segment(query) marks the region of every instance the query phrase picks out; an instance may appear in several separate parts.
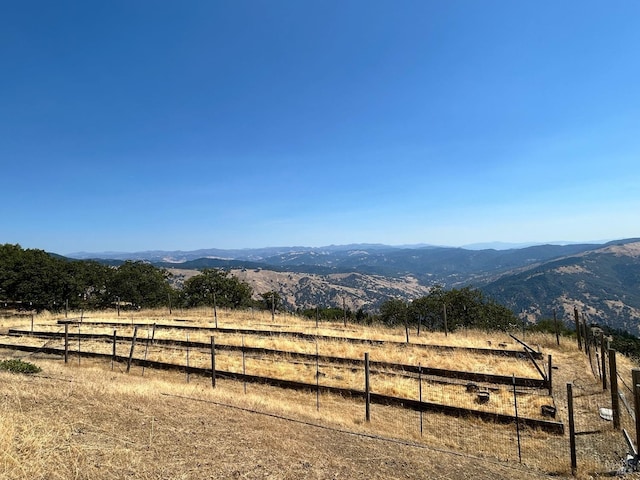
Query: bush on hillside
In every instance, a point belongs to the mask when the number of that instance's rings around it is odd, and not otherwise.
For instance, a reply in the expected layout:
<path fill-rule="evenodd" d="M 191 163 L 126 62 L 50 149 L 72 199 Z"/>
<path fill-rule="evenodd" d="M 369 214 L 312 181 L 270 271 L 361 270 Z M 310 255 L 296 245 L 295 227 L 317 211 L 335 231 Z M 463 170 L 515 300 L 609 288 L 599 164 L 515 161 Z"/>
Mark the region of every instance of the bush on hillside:
<path fill-rule="evenodd" d="M 41 372 L 41 368 L 31 363 L 27 362 L 17 359 L 10 359 L 6 360 L 0 361 L 0 370 L 16 373 L 30 374 L 37 373 Z"/>

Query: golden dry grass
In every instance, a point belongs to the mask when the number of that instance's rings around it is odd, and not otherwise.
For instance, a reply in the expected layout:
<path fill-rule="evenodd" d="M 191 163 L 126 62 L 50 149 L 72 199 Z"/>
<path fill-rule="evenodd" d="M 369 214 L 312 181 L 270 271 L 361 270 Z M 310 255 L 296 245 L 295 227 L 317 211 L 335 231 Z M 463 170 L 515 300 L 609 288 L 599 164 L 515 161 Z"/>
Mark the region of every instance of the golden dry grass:
<path fill-rule="evenodd" d="M 295 332 L 334 337 L 338 339 L 354 338 L 393 341 L 403 343 L 406 339 L 404 327 L 391 328 L 377 325 L 364 327 L 360 325 L 330 321 L 321 321 L 316 329 L 315 321 L 289 314 L 277 314 L 273 320 L 270 312 L 258 310 L 235 310 L 217 309 L 218 328 L 247 328 L 257 330 L 266 330 L 274 332 Z M 213 311 L 210 307 L 184 310 L 174 310 L 170 316 L 167 309 L 124 311 L 118 317 L 115 311 L 106 311 L 69 312 L 68 319 L 82 319 L 86 322 L 120 322 L 123 327 L 135 322 L 194 325 L 205 327 L 215 327 Z M 471 348 L 507 348 L 521 350 L 520 346 L 508 334 L 501 332 L 489 332 L 461 329 L 447 335 L 441 332 L 428 332 L 423 330 L 419 337 L 413 327 L 410 331 L 410 342 L 415 344 L 456 346 Z M 56 314 L 44 312 L 35 316 L 35 326 L 55 325 L 57 320 L 64 318 L 64 314 Z M 26 327 L 30 323 L 27 315 L 18 320 L 0 318 L 0 328 L 7 328 L 18 323 Z M 542 336 L 529 343 L 534 346 L 543 338 L 547 341 L 546 337 Z"/>
<path fill-rule="evenodd" d="M 427 350 L 417 345 L 391 344 L 361 344 L 342 339 L 313 341 L 287 336 L 243 335 L 228 333 L 216 334 L 218 344 L 276 349 L 282 351 L 331 356 L 361 360 L 367 351 L 373 360 L 444 369 L 538 378 L 538 373 L 530 362 L 514 358 L 483 355 L 467 351 Z M 152 323 L 171 324 L 176 329 L 157 329 L 155 339 L 209 341 L 209 332 L 179 330 L 182 323 L 164 319 L 152 312 L 135 320 L 148 324 L 148 328 L 138 329 L 139 342 L 133 357 L 185 366 L 188 360 L 191 367 L 210 368 L 210 352 L 201 350 L 167 346 L 145 345 L 146 341 L 151 335 Z M 255 356 L 223 351 L 217 354 L 217 370 L 315 384 L 317 371 L 315 363 L 292 360 L 285 355 Z M 466 392 L 464 385 L 423 382 L 423 401 L 509 415 L 513 415 L 513 392 L 506 388 L 494 389 L 489 404 L 477 404 L 475 395 Z M 371 378 L 371 392 L 402 398 L 418 399 L 418 379 L 378 371 Z M 364 391 L 364 371 L 359 367 L 323 363 L 319 371 L 322 385 Z M 552 399 L 538 392 L 534 395 L 520 394 L 520 414 L 532 418 L 541 418 L 541 405 L 554 404 Z M 93 314 L 84 317 L 84 323 L 70 326 L 70 333 L 83 332 L 110 334 L 114 327 L 105 327 L 97 323 L 106 319 Z M 228 324 L 247 329 L 246 321 L 264 321 L 264 311 L 258 316 L 254 311 L 249 318 L 246 312 L 220 312 L 220 317 L 225 316 Z M 84 340 L 71 342 L 70 350 L 111 354 L 110 343 Z M 352 338 L 393 338 L 398 332 L 352 326 L 348 329 Z M 308 331 L 308 321 L 286 315 L 287 325 L 268 324 L 275 331 Z M 467 330 L 443 337 L 464 348 L 472 343 L 473 334 Z M 60 332 L 61 328 L 54 318 L 45 315 L 34 323 L 39 329 Z M 118 335 L 133 335 L 132 320 L 118 324 Z M 3 342 L 39 346 L 39 339 L 10 338 Z M 198 315 L 203 311 L 195 311 L 191 316 L 194 325 L 207 325 L 208 319 Z M 63 348 L 62 339 L 45 341 L 46 346 Z M 119 344 L 117 354 L 128 356 L 130 345 Z M 420 340 L 430 340 L 424 334 Z"/>
<path fill-rule="evenodd" d="M 291 460 L 301 447 L 290 444 L 291 435 L 304 439 L 308 431 L 278 425 L 277 430 L 265 421 L 247 420 L 253 439 L 256 430 L 280 440 L 281 445 L 260 444 L 261 451 L 279 457 L 273 465 L 246 452 L 239 458 L 231 446 L 225 445 L 234 424 L 219 432 L 223 440 L 212 445 L 201 422 L 211 427 L 199 412 L 204 410 L 220 424 L 228 420 L 229 412 L 219 419 L 221 404 L 262 412 L 341 430 L 408 441 L 438 449 L 467 452 L 512 463 L 518 461 L 514 427 L 434 414 L 422 414 L 423 432 L 419 430 L 420 413 L 396 408 L 373 405 L 371 423 L 364 422 L 364 403 L 322 393 L 317 411 L 315 393 L 290 391 L 254 384 L 244 385 L 240 382 L 219 380 L 217 389 L 210 389 L 210 380 L 192 375 L 188 384 L 184 374 L 146 370 L 136 367 L 124 376 L 124 366 L 116 364 L 112 373 L 109 362 L 73 358 L 66 368 L 60 359 L 43 360 L 33 355 L 27 357 L 45 366 L 44 377 L 12 377 L 3 383 L 5 422 L 0 436 L 11 446 L 2 460 L 0 478 L 243 478 L 334 478 L 336 461 L 326 460 L 322 464 L 307 459 L 308 468 Z M 460 478 L 461 472 L 435 471 L 421 459 L 438 457 L 438 452 L 419 452 L 420 460 L 399 452 L 406 447 L 393 447 L 394 455 L 390 458 L 387 444 L 374 453 L 358 452 L 366 458 L 374 459 L 368 470 L 347 450 L 351 440 L 337 440 L 342 434 L 334 432 L 324 441 L 340 446 L 330 454 L 338 456 L 343 476 L 358 477 L 365 471 L 373 478 L 425 478 L 410 469 L 434 474 L 427 478 Z M 403 358 L 402 362 L 428 366 L 500 373 L 536 377 L 535 370 L 522 374 L 512 371 L 519 361 L 502 357 L 469 354 L 412 352 L 410 347 L 387 349 L 364 345 L 374 359 Z M 523 462 L 535 471 L 568 474 L 567 438 L 525 428 L 522 439 Z M 219 312 L 219 325 L 272 330 L 316 332 L 315 323 L 286 316 L 287 324 L 273 325 L 270 315 L 245 312 L 236 317 L 230 312 Z M 273 376 L 290 375 L 295 379 L 315 383 L 315 365 L 296 364 L 293 368 L 276 359 L 245 358 L 246 373 L 273 372 Z M 423 334 L 420 339 L 423 343 L 484 347 L 509 341 L 504 336 L 464 331 L 449 335 Z M 461 386 L 423 382 L 423 400 L 481 408 Z M 132 333 L 131 322 L 168 323 L 174 318 L 183 318 L 193 324 L 212 326 L 208 312 L 183 312 L 170 318 L 160 312 L 134 313 L 122 320 L 118 334 Z M 381 373 L 372 376 L 372 391 L 417 399 L 417 381 Z M 551 352 L 564 375 L 565 365 L 573 365 L 582 358 L 567 341 L 558 349 L 553 338 L 541 335 L 526 340 Z M 295 342 L 289 338 L 244 335 L 245 345 L 315 353 L 316 342 Z M 319 354 L 361 359 L 363 346 L 336 339 L 318 342 Z M 364 374 L 334 365 L 322 367 L 321 385 L 342 377 L 341 383 L 362 390 Z M 349 335 L 355 338 L 383 338 L 404 341 L 404 330 L 387 331 L 348 326 Z M 520 415 L 536 416 L 541 404 L 550 400 L 544 395 L 518 395 Z M 178 348 L 162 349 L 149 348 L 148 358 L 185 364 L 186 350 Z M 508 388 L 492 391 L 491 410 L 511 414 L 512 393 Z M 242 358 L 237 352 L 218 353 L 219 368 L 242 372 Z M 58 316 L 46 315 L 35 317 L 35 329 L 59 331 Z M 194 444 L 218 451 L 221 461 L 214 464 L 192 448 Z M 2 319 L 2 328 L 30 328 L 30 318 Z M 190 365 L 208 367 L 208 353 L 190 350 Z M 111 353 L 110 343 L 82 341 L 82 348 Z M 144 356 L 146 329 L 139 329 L 136 357 Z M 495 478 L 526 478 L 532 472 L 494 473 Z M 43 345 L 45 340 L 9 337 L 2 340 Z M 338 337 L 344 325 L 324 325 L 322 330 Z M 115 315 L 100 316 L 92 313 L 84 316 L 87 321 L 114 320 Z M 603 463 L 595 460 L 593 466 L 584 461 L 581 472 L 601 469 Z M 482 472 L 457 459 L 474 473 L 474 478 L 485 478 Z M 59 406 L 46 405 L 41 414 L 34 406 L 56 400 Z M 288 456 L 282 457 L 272 451 L 286 445 Z M 158 330 L 155 335 L 169 338 L 177 332 Z M 119 345 L 117 354 L 126 355 L 130 345 Z M 376 459 L 388 458 L 390 468 L 381 467 Z M 573 370 L 571 375 L 582 378 L 589 371 Z M 229 343 L 242 342 L 242 336 L 228 336 Z M 81 330 L 86 333 L 95 328 L 83 323 Z M 181 411 L 165 410 L 167 402 Z M 200 464 L 199 470 L 190 466 L 191 459 Z M 162 452 L 175 452 L 170 461 Z M 60 339 L 49 344 L 62 347 Z M 55 439 L 62 439 L 63 447 L 58 447 Z M 189 339 L 199 341 L 193 331 Z M 160 427 L 174 424 L 173 430 Z"/>
<path fill-rule="evenodd" d="M 221 381 L 216 389 L 197 381 L 186 384 L 180 375 L 158 372 L 149 378 L 109 371 L 99 362 L 83 361 L 81 366 L 29 356 L 44 369 L 41 375 L 28 377 L 0 372 L 0 434 L 3 444 L 0 454 L 0 479 L 132 479 L 273 478 L 286 479 L 309 478 L 327 479 L 334 478 L 430 478 L 453 479 L 471 475 L 477 479 L 544 478 L 527 469 L 420 447 L 432 441 L 444 448 L 438 422 L 425 418 L 425 435 L 420 437 L 414 421 L 400 428 L 387 407 L 374 410 L 371 423 L 362 422 L 362 405 L 332 396 L 322 396 L 320 412 L 315 409 L 315 399 L 301 393 L 251 385 L 246 395 L 239 383 Z M 410 444 L 390 442 L 370 435 L 403 439 Z M 467 422 L 459 421 L 460 428 L 478 432 Z"/>

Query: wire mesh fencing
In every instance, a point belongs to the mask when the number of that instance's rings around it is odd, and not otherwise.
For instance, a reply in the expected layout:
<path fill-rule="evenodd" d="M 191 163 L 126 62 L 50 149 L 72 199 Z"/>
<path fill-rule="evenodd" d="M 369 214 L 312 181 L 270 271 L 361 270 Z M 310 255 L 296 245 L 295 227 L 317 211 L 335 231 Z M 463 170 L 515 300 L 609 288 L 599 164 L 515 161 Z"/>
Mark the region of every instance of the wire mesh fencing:
<path fill-rule="evenodd" d="M 456 452 L 508 462 L 519 462 L 545 472 L 564 473 L 569 468 L 567 438 L 556 401 L 551 394 L 551 365 L 538 356 L 537 371 L 530 364 L 536 352 L 522 353 L 509 359 L 502 353 L 483 362 L 492 365 L 529 365 L 530 376 L 467 371 L 461 369 L 429 368 L 424 365 L 388 363 L 383 356 L 365 354 L 362 358 L 336 356 L 318 348 L 318 343 L 300 351 L 279 351 L 271 347 L 259 347 L 240 334 L 214 346 L 213 339 L 204 341 L 179 331 L 156 334 L 153 326 L 139 329 L 137 337 L 132 327 L 124 333 L 104 326 L 105 332 L 94 332 L 88 338 L 88 329 L 74 332 L 79 354 L 82 340 L 82 354 L 96 353 L 116 364 L 126 362 L 128 371 L 147 377 L 154 375 L 150 368 L 184 371 L 186 382 L 195 381 L 194 376 L 218 378 L 235 382 L 233 387 L 223 382 L 221 388 L 233 388 L 234 395 L 251 395 L 259 389 L 266 398 L 279 398 L 272 387 L 282 387 L 278 391 L 294 392 L 298 412 L 347 429 L 424 445 L 430 448 Z M 478 366 L 477 360 L 467 352 L 464 356 L 470 366 Z M 294 394 L 290 392 L 282 401 L 293 399 Z M 449 355 L 439 351 L 430 357 Z M 266 407 L 268 402 L 258 401 Z"/>

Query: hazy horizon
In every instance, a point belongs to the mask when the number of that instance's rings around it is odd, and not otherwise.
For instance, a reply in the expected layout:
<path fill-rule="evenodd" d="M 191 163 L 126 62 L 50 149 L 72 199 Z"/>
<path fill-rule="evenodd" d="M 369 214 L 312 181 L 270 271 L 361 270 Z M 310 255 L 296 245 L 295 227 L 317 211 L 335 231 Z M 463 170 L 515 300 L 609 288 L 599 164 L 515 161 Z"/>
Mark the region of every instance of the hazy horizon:
<path fill-rule="evenodd" d="M 65 256 L 79 256 L 93 254 L 98 254 L 119 255 L 149 253 L 153 252 L 166 253 L 180 252 L 181 253 L 187 253 L 210 250 L 229 251 L 244 251 L 278 249 L 317 249 L 342 247 L 377 246 L 395 248 L 459 248 L 471 250 L 491 249 L 500 250 L 524 248 L 532 246 L 551 245 L 562 245 L 585 244 L 601 245 L 610 242 L 623 239 L 609 239 L 607 240 L 581 241 L 580 242 L 556 241 L 513 243 L 495 241 L 497 242 L 489 242 L 475 243 L 463 245 L 439 245 L 426 243 L 408 244 L 398 244 L 398 245 L 363 242 L 348 244 L 332 244 L 316 246 L 300 245 L 270 245 L 259 247 L 220 248 L 216 247 L 205 247 L 188 250 L 178 248 L 174 249 L 145 249 L 133 251 L 116 251 L 112 250 L 98 251 L 51 252 Z"/>

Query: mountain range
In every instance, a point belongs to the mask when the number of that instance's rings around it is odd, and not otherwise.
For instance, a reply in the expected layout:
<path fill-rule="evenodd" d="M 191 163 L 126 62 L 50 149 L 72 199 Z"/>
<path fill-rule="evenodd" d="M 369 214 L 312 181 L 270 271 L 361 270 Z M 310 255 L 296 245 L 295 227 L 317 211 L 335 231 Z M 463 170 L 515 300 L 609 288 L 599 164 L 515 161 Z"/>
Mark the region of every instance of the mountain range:
<path fill-rule="evenodd" d="M 470 286 L 481 289 L 485 294 L 506 305 L 530 322 L 552 317 L 554 308 L 560 319 L 572 323 L 574 306 L 590 321 L 625 330 L 635 335 L 640 332 L 640 239 L 635 238 L 598 244 L 540 245 L 499 250 L 443 247 L 426 245 L 394 246 L 375 244 L 336 245 L 319 248 L 305 247 L 276 247 L 238 250 L 206 249 L 191 251 L 152 251 L 132 253 L 70 254 L 74 258 L 98 258 L 113 264 L 125 260 L 143 260 L 171 270 L 179 281 L 203 268 L 226 268 L 249 283 L 256 293 L 272 290 L 279 291 L 290 308 L 309 308 L 316 305 L 341 306 L 345 304 L 350 308 L 375 309 L 388 298 L 402 298 L 408 300 L 425 295 L 434 284 L 448 288 Z"/>

